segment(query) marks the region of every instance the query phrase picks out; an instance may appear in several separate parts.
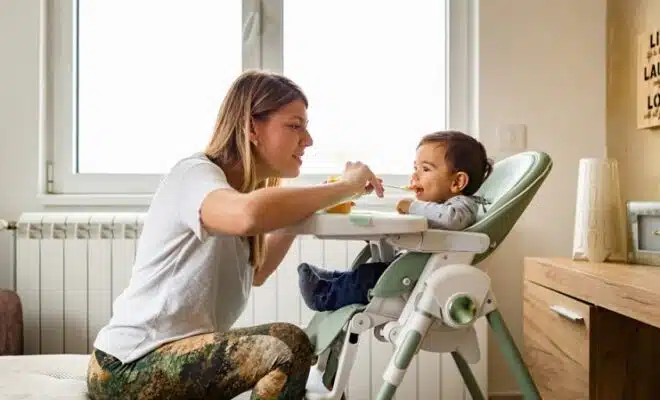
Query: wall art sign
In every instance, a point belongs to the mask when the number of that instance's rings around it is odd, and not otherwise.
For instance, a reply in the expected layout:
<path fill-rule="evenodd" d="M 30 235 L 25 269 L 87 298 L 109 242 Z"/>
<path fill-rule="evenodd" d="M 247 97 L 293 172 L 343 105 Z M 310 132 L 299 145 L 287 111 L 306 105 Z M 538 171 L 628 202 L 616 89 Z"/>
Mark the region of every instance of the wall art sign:
<path fill-rule="evenodd" d="M 638 66 L 636 71 L 637 79 L 637 128 L 642 129 L 656 127 L 660 126 L 660 29 L 656 29 L 642 34 L 638 36 Z"/>

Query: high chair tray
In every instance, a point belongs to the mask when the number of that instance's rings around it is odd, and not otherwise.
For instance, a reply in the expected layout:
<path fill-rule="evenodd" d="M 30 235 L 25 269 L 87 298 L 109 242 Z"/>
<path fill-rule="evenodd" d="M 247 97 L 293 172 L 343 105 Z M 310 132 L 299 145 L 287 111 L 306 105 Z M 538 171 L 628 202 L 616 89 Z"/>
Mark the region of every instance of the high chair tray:
<path fill-rule="evenodd" d="M 301 223 L 288 229 L 291 232 L 329 238 L 333 237 L 342 238 L 363 238 L 377 237 L 389 234 L 398 234 L 419 233 L 427 230 L 427 219 L 421 216 L 399 214 L 395 212 L 383 212 L 363 210 L 354 210 L 348 214 L 334 214 L 319 212 Z"/>

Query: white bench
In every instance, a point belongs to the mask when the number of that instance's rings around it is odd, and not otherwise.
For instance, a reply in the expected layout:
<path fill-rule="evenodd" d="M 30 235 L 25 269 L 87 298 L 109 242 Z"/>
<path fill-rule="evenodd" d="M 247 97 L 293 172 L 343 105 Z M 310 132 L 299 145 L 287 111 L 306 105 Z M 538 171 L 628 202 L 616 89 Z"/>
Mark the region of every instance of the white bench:
<path fill-rule="evenodd" d="M 0 399 L 88 399 L 87 395 L 86 372 L 90 355 L 57 354 L 55 355 L 33 355 L 11 356 L 0 356 Z"/>

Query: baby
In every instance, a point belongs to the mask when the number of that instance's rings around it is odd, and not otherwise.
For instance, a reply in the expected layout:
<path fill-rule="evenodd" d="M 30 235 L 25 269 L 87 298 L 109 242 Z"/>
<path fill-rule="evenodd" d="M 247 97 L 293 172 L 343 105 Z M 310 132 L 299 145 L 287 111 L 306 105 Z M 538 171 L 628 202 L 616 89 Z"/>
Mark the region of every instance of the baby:
<path fill-rule="evenodd" d="M 434 229 L 457 230 L 465 229 L 475 222 L 480 204 L 486 204 L 485 200 L 474 195 L 492 171 L 492 161 L 488 159 L 484 146 L 471 136 L 455 131 L 443 131 L 424 136 L 418 144 L 410 188 L 415 194 L 415 199 L 404 199 L 399 201 L 396 208 L 399 213 L 420 215 L 427 218 L 429 227 Z M 350 271 L 330 271 L 304 263 L 298 267 L 300 289 L 304 301 L 310 309 L 320 311 L 336 310 L 350 304 L 365 304 L 369 302 L 368 294 L 390 263 L 370 262 L 361 265 Z"/>

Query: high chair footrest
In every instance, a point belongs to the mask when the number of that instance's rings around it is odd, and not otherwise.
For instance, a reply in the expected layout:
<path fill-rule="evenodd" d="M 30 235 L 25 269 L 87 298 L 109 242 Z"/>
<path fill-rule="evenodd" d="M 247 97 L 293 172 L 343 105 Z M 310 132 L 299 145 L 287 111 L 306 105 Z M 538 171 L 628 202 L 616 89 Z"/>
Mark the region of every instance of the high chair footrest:
<path fill-rule="evenodd" d="M 335 311 L 317 312 L 307 326 L 305 330 L 315 348 L 315 354 L 320 354 L 329 347 L 340 332 L 353 315 L 365 309 L 366 305 L 357 304 L 353 304 Z"/>
<path fill-rule="evenodd" d="M 306 386 L 307 394 L 306 399 L 311 399 L 328 397 L 330 390 L 327 389 L 323 382 L 323 372 L 315 368 L 311 368 L 310 371 Z"/>

